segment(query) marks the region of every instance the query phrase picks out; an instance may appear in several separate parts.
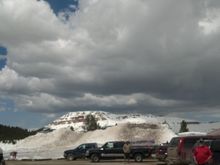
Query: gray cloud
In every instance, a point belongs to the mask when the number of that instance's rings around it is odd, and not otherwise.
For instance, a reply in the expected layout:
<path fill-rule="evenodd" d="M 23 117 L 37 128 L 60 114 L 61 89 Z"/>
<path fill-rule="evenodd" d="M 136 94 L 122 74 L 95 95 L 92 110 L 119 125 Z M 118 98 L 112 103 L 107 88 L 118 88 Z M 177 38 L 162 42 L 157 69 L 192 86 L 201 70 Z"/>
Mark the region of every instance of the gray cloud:
<path fill-rule="evenodd" d="M 205 111 L 209 109 L 215 111 L 219 108 L 220 93 L 218 85 L 220 83 L 219 72 L 220 68 L 219 45 L 220 10 L 218 2 L 213 0 L 209 2 L 188 0 L 179 2 L 172 0 L 165 1 L 143 0 L 130 1 L 122 0 L 96 0 L 80 0 L 79 10 L 75 13 L 60 13 L 58 18 L 44 1 L 26 0 L 2 0 L 0 4 L 0 21 L 5 25 L 0 27 L 0 44 L 6 46 L 8 51 L 8 64 L 0 73 L 0 93 L 14 100 L 18 109 L 29 111 L 53 113 L 64 111 L 95 109 L 113 111 L 135 111 L 149 113 L 159 113 L 164 114 L 173 112 L 194 111 Z M 69 20 L 64 23 L 61 17 L 65 14 L 69 14 Z M 17 3 L 22 7 L 17 10 Z"/>

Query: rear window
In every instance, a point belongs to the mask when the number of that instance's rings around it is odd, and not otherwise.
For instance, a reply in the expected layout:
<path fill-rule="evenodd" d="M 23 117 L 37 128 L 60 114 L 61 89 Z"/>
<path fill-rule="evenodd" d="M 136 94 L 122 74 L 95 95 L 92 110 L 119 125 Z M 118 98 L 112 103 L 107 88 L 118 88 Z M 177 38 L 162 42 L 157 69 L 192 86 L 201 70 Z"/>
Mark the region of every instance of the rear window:
<path fill-rule="evenodd" d="M 193 147 L 195 144 L 200 138 L 185 138 L 184 141 L 184 147 L 185 149 L 189 149 Z"/>
<path fill-rule="evenodd" d="M 86 149 L 95 148 L 96 148 L 96 144 L 87 144 Z"/>
<path fill-rule="evenodd" d="M 116 142 L 114 145 L 114 148 L 123 148 L 124 143 L 120 142 Z"/>
<path fill-rule="evenodd" d="M 178 137 L 174 137 L 176 138 L 172 138 L 169 144 L 170 147 L 178 146 L 179 140 L 181 138 Z"/>

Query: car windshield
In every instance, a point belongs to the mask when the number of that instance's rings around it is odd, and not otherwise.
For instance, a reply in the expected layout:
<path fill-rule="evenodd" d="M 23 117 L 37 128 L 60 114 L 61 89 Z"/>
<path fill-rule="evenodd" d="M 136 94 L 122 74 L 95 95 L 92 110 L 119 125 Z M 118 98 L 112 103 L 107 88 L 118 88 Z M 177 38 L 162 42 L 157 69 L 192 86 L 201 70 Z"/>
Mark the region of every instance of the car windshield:
<path fill-rule="evenodd" d="M 169 144 L 170 147 L 177 146 L 180 138 L 178 137 L 176 137 L 172 139 L 171 140 Z"/>

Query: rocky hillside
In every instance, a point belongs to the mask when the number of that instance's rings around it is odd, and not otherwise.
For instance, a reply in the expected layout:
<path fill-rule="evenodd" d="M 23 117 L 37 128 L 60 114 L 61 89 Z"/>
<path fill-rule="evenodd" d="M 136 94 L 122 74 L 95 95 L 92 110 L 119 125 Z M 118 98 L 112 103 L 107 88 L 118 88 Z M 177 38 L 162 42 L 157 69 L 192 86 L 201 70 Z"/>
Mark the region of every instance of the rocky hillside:
<path fill-rule="evenodd" d="M 79 132 L 83 131 L 84 122 L 87 115 L 91 114 L 96 118 L 99 125 L 104 129 L 108 127 L 114 126 L 119 124 L 128 123 L 133 123 L 137 124 L 144 123 L 149 123 L 154 124 L 158 123 L 158 121 L 155 116 L 150 115 L 132 114 L 114 114 L 106 112 L 100 111 L 81 111 L 79 112 L 71 112 L 57 119 L 47 126 L 47 128 L 54 129 L 58 129 L 63 128 L 72 127 L 74 131 Z"/>

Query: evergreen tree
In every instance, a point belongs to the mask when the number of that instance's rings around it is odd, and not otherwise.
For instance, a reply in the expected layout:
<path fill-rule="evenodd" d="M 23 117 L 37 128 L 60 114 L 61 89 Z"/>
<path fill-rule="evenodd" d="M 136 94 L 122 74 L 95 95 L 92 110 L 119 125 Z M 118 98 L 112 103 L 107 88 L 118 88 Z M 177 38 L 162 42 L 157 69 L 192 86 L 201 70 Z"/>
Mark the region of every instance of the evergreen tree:
<path fill-rule="evenodd" d="M 98 129 L 100 129 L 100 127 L 98 123 L 97 122 L 96 118 L 91 114 L 90 114 L 86 116 L 85 120 L 84 124 L 85 122 L 85 131 L 92 131 Z"/>
<path fill-rule="evenodd" d="M 18 127 L 14 127 L 2 125 L 0 123 L 0 142 L 2 141 L 4 143 L 14 143 L 12 144 L 16 143 L 17 140 L 23 139 L 31 135 L 35 135 L 39 130 L 33 131 L 29 131 L 29 130 Z"/>
<path fill-rule="evenodd" d="M 190 130 L 187 128 L 187 124 L 185 120 L 182 120 L 180 128 L 179 133 L 184 132 L 188 132 Z"/>
<path fill-rule="evenodd" d="M 74 127 L 72 125 L 70 128 L 71 131 L 74 131 Z"/>

